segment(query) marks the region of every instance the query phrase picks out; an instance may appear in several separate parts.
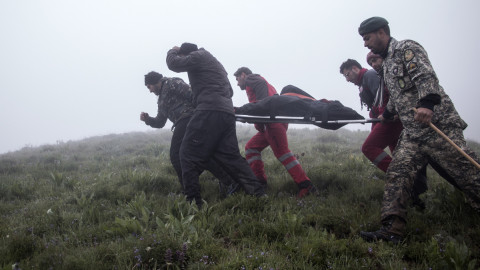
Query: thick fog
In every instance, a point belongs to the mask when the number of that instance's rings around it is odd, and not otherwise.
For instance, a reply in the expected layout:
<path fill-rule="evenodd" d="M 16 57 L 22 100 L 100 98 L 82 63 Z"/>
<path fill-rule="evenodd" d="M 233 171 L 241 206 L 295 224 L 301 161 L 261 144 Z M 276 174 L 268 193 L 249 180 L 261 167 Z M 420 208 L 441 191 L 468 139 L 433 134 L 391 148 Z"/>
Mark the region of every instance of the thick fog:
<path fill-rule="evenodd" d="M 17 150 L 25 146 L 36 146 L 114 133 L 152 130 L 138 119 L 141 111 L 156 115 L 156 96 L 148 92 L 144 84 L 144 74 L 154 70 L 168 77 L 176 76 L 188 80 L 186 74 L 178 74 L 168 70 L 165 62 L 166 54 L 169 49 L 186 41 L 195 43 L 211 52 L 227 68 L 234 91 L 234 104 L 238 106 L 247 103 L 247 96 L 237 87 L 233 73 L 238 67 L 246 66 L 263 76 L 280 91 L 285 85 L 292 84 L 305 90 L 315 97 L 338 100 L 368 117 L 368 113 L 360 108 L 357 88 L 346 81 L 339 71 L 340 64 L 348 58 L 355 59 L 368 68 L 365 58 L 368 52 L 357 32 L 359 24 L 368 17 L 381 16 L 389 20 L 392 36 L 398 40 L 413 39 L 422 44 L 427 51 L 441 83 L 454 102 L 459 113 L 470 126 L 464 131 L 467 138 L 480 141 L 480 107 L 477 103 L 480 99 L 477 83 L 478 50 L 480 46 L 480 17 L 477 13 L 480 8 L 480 1 L 373 1 L 287 1 L 277 0 L 253 1 L 197 0 L 179 1 L 141 0 L 137 1 L 115 0 L 108 1 L 30 0 L 14 1 L 0 1 L 0 124 L 1 130 L 0 153 Z M 346 128 L 368 130 L 370 125 L 351 124 Z"/>

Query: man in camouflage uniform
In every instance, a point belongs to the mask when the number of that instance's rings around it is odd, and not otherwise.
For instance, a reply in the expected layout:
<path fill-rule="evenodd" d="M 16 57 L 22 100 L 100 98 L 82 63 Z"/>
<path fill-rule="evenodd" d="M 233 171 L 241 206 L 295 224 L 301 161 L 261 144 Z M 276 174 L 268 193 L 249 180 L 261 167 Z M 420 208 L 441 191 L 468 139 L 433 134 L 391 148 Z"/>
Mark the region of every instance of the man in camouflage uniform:
<path fill-rule="evenodd" d="M 155 128 L 163 128 L 168 118 L 173 124 L 173 133 L 170 148 L 170 160 L 177 174 L 183 191 L 184 185 L 182 178 L 182 171 L 180 163 L 180 149 L 187 125 L 193 113 L 194 109 L 192 102 L 192 93 L 189 85 L 179 78 L 167 78 L 156 72 L 153 71 L 145 75 L 145 85 L 151 92 L 158 96 L 158 111 L 156 117 L 150 117 L 148 113 L 142 112 L 139 119 L 148 125 Z M 223 195 L 227 195 L 235 191 L 238 186 L 233 180 L 214 160 L 210 160 L 208 164 L 208 169 L 220 182 L 220 190 Z"/>
<path fill-rule="evenodd" d="M 391 163 L 388 169 L 381 214 L 382 226 L 377 232 L 360 232 L 361 236 L 368 241 L 376 241 L 381 239 L 398 243 L 402 238 L 406 224 L 407 212 L 406 203 L 411 195 L 413 180 L 418 171 L 430 160 L 439 164 L 451 178 L 455 181 L 454 185 L 464 192 L 469 202 L 474 209 L 480 212 L 480 170 L 449 144 L 429 126 L 430 121 L 441 130 L 471 157 L 477 159 L 475 153 L 467 147 L 462 131 L 468 126 L 458 114 L 451 100 L 440 85 L 426 52 L 422 46 L 416 42 L 411 40 L 398 41 L 391 37 L 388 22 L 382 17 L 372 17 L 362 22 L 358 30 L 364 41 L 364 46 L 369 48 L 372 52 L 378 54 L 384 59 L 381 74 L 386 85 L 390 92 L 390 100 L 381 118 L 390 120 L 397 113 L 404 127 Z M 417 113 L 412 109 L 416 107 Z"/>

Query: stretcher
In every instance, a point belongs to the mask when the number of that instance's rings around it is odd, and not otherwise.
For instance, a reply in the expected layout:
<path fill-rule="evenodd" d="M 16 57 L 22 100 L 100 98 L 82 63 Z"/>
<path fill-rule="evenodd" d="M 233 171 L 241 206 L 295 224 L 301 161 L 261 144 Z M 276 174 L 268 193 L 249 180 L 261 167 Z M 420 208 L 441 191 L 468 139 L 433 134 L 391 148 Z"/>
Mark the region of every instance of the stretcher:
<path fill-rule="evenodd" d="M 361 124 L 372 123 L 376 123 L 382 120 L 374 118 L 366 119 L 340 120 L 330 120 L 326 121 L 317 119 L 313 116 L 308 117 L 288 116 L 263 116 L 247 115 L 235 114 L 236 121 L 244 123 L 279 123 L 302 124 L 312 124 L 316 125 L 323 124 L 352 124 L 357 123 Z"/>
<path fill-rule="evenodd" d="M 340 120 L 319 120 L 314 116 L 307 117 L 289 116 L 263 116 L 247 115 L 235 114 L 236 121 L 244 123 L 253 123 L 251 124 L 262 123 L 266 124 L 269 123 L 278 123 L 301 124 L 312 124 L 321 128 L 332 130 L 336 130 L 348 124 L 359 123 L 359 124 L 374 123 L 380 122 L 380 119 L 362 119 Z"/>
<path fill-rule="evenodd" d="M 282 95 L 275 95 L 267 97 L 257 102 L 246 104 L 240 107 L 235 107 L 236 120 L 240 122 L 249 123 L 281 123 L 304 124 L 312 124 L 325 129 L 336 130 L 347 124 L 356 123 L 361 123 L 361 124 L 378 122 L 378 119 L 366 119 L 354 110 L 345 106 L 340 102 L 336 100 L 325 100 L 327 99 L 316 100 L 307 93 L 297 87 L 291 86 L 287 86 L 282 91 Z"/>

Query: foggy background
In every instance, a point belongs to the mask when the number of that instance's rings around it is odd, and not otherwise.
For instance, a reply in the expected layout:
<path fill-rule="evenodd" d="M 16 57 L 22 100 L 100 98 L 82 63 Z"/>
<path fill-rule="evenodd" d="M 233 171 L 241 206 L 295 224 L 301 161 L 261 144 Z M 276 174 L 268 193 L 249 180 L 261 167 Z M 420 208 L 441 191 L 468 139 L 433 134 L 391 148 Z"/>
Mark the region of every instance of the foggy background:
<path fill-rule="evenodd" d="M 318 1 L 247 0 L 239 1 L 215 0 L 168 1 L 152 0 L 88 0 L 80 1 L 58 0 L 1 0 L 0 5 L 0 153 L 18 150 L 23 147 L 62 142 L 115 133 L 153 130 L 138 119 L 142 110 L 155 117 L 157 111 L 156 96 L 150 93 L 144 85 L 144 75 L 153 69 L 168 77 L 181 77 L 188 83 L 187 74 L 170 72 L 164 60 L 169 49 L 184 42 L 191 42 L 210 51 L 226 68 L 235 93 L 233 99 L 235 107 L 248 103 L 246 94 L 237 87 L 233 74 L 238 67 L 245 66 L 265 77 L 279 92 L 285 85 L 292 84 L 305 90 L 315 97 L 336 100 L 368 117 L 367 110 L 360 110 L 357 86 L 347 83 L 339 71 L 340 64 L 348 58 L 355 59 L 368 68 L 365 58 L 368 51 L 357 31 L 359 25 L 363 20 L 372 16 L 381 16 L 389 20 L 392 36 L 398 40 L 411 39 L 419 42 L 427 51 L 441 84 L 452 99 L 461 116 L 469 125 L 464 134 L 469 139 L 480 141 L 480 125 L 477 117 L 480 113 L 477 64 L 479 60 L 480 36 L 479 1 L 470 0 L 448 1 L 441 0 L 413 1 Z M 370 130 L 370 125 L 351 124 L 345 127 L 354 130 Z M 300 127 L 292 124 L 290 128 Z"/>

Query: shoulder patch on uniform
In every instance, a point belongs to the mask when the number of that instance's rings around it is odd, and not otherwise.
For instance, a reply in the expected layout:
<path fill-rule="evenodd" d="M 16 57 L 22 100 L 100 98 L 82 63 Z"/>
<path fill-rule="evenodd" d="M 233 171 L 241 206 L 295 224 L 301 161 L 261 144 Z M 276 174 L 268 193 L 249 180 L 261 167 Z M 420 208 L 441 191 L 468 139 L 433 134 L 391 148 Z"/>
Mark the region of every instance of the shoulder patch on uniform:
<path fill-rule="evenodd" d="M 413 62 L 409 64 L 408 67 L 408 71 L 412 71 L 416 69 L 417 66 L 416 63 Z"/>
<path fill-rule="evenodd" d="M 404 60 L 407 62 L 411 61 L 414 57 L 415 56 L 414 52 L 410 49 L 407 49 L 404 53 Z"/>

